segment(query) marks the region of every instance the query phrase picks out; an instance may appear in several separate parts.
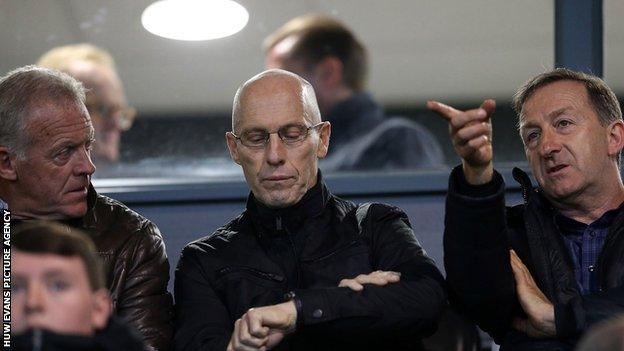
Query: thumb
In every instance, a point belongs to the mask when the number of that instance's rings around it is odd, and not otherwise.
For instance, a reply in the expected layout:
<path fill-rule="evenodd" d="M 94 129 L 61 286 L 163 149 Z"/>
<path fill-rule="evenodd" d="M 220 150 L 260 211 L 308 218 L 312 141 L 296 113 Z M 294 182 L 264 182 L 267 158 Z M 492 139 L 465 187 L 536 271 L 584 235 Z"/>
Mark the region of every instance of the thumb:
<path fill-rule="evenodd" d="M 261 325 L 276 329 L 280 329 L 286 331 L 292 331 L 295 326 L 297 318 L 297 313 L 295 305 L 293 301 L 289 301 L 280 304 L 268 307 L 263 307 L 265 313 L 261 314 Z"/>

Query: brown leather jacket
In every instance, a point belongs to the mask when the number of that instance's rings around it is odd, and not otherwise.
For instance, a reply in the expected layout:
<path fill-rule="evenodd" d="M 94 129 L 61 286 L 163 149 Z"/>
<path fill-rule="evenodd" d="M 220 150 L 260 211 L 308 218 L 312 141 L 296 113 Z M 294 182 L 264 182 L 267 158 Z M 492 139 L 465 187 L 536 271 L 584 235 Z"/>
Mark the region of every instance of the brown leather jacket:
<path fill-rule="evenodd" d="M 157 227 L 150 221 L 119 202 L 96 193 L 92 185 L 89 190 L 88 199 L 89 210 L 82 219 L 73 224 L 89 233 L 96 245 L 103 263 L 106 280 L 113 302 L 113 312 L 140 331 L 147 345 L 159 351 L 170 350 L 172 331 L 172 299 L 167 290 L 169 275 L 169 264 L 162 236 Z"/>

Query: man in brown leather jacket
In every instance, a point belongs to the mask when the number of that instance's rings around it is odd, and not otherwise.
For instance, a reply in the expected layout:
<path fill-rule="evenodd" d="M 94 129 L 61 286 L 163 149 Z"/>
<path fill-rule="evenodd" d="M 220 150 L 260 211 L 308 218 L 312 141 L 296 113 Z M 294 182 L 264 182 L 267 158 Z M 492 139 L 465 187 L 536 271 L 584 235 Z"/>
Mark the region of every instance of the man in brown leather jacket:
<path fill-rule="evenodd" d="M 157 350 L 169 349 L 171 334 L 172 301 L 167 289 L 169 266 L 162 237 L 155 225 L 119 202 L 97 194 L 89 180 L 95 169 L 90 154 L 95 131 L 84 103 L 85 95 L 82 85 L 68 75 L 56 71 L 30 66 L 12 71 L 0 80 L 0 198 L 8 204 L 13 220 L 20 221 L 35 219 L 55 220 L 85 230 L 93 240 L 104 263 L 107 286 L 111 292 L 113 312 L 140 331 L 147 344 Z"/>

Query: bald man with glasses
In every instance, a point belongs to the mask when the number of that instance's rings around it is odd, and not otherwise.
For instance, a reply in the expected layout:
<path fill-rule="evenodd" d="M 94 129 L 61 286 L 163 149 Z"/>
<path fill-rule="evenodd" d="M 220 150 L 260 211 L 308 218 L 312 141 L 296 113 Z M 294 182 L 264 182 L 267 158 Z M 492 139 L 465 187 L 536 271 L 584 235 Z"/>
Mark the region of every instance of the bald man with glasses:
<path fill-rule="evenodd" d="M 406 215 L 398 208 L 380 204 L 357 205 L 332 195 L 324 183 L 316 164 L 327 154 L 331 130 L 330 122 L 322 122 L 313 89 L 309 83 L 295 74 L 280 70 L 268 70 L 252 78 L 240 87 L 234 99 L 231 131 L 225 135 L 232 159 L 242 167 L 251 192 L 244 212 L 211 235 L 191 243 L 184 249 L 176 271 L 175 292 L 176 297 L 175 346 L 177 350 L 314 350 L 337 349 L 377 350 L 382 349 L 421 350 L 421 338 L 433 332 L 446 298 L 442 276 L 416 240 Z"/>

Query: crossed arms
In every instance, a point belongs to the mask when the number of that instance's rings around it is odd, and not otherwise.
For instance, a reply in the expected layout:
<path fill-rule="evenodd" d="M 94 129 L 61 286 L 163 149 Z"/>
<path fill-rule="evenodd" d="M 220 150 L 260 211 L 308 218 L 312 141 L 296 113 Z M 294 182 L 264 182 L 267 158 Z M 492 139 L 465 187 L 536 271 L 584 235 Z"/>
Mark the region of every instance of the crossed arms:
<path fill-rule="evenodd" d="M 364 272 L 354 277 L 338 277 L 334 286 L 295 289 L 296 299 L 285 303 L 275 303 L 246 310 L 241 316 L 232 316 L 214 284 L 208 267 L 202 263 L 202 255 L 192 246 L 187 247 L 181 259 L 176 275 L 176 329 L 174 342 L 178 350 L 256 350 L 267 349 L 280 343 L 285 335 L 291 333 L 296 336 L 300 332 L 317 333 L 326 337 L 370 339 L 401 333 L 417 339 L 431 331 L 444 305 L 446 297 L 443 287 L 443 278 L 431 260 L 427 258 L 416 240 L 404 214 L 396 209 L 381 214 L 381 220 L 371 228 L 375 237 L 371 249 L 373 270 L 380 272 Z M 302 305 L 297 309 L 295 305 L 297 301 Z"/>

